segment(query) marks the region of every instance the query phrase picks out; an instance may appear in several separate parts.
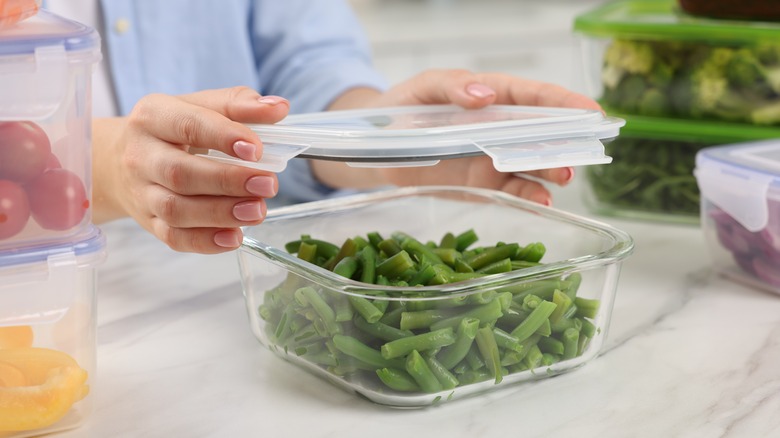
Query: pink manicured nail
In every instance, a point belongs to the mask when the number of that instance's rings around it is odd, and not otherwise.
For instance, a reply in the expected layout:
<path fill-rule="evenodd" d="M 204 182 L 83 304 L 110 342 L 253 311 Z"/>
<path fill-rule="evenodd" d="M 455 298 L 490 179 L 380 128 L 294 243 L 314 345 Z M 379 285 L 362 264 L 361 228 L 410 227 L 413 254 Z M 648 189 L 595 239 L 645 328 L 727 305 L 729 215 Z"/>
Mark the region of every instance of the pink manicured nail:
<path fill-rule="evenodd" d="M 248 179 L 245 186 L 246 190 L 256 196 L 268 198 L 276 195 L 275 184 L 273 178 L 265 176 L 256 176 Z"/>
<path fill-rule="evenodd" d="M 257 147 L 253 144 L 242 140 L 238 140 L 233 145 L 233 149 L 237 156 L 242 159 L 250 161 L 256 161 L 259 159 L 256 157 Z"/>
<path fill-rule="evenodd" d="M 281 103 L 287 102 L 288 101 L 284 98 L 277 96 L 261 96 L 258 100 L 261 104 L 270 105 L 272 106 Z"/>
<path fill-rule="evenodd" d="M 485 98 L 495 96 L 496 92 L 491 88 L 483 84 L 477 83 L 472 83 L 466 87 L 466 92 L 470 95 L 479 98 Z"/>
<path fill-rule="evenodd" d="M 574 176 L 574 169 L 570 167 L 565 168 L 566 172 L 566 176 L 564 179 L 564 184 L 567 184 L 573 180 Z"/>
<path fill-rule="evenodd" d="M 215 233 L 214 238 L 214 243 L 219 246 L 225 248 L 236 248 L 240 246 L 241 242 L 238 234 L 233 230 L 223 230 Z"/>
<path fill-rule="evenodd" d="M 246 201 L 234 205 L 233 210 L 233 214 L 236 219 L 242 221 L 253 222 L 261 219 L 264 217 L 265 213 L 264 203 L 256 201 Z"/>

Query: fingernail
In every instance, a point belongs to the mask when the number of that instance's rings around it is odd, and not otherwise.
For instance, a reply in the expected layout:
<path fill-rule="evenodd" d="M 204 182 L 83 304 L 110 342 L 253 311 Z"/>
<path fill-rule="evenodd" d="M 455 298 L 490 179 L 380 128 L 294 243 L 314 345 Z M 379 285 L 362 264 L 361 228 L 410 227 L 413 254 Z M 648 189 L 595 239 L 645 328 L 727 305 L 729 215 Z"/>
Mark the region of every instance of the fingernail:
<path fill-rule="evenodd" d="M 271 105 L 271 106 L 286 102 L 288 100 L 284 98 L 279 96 L 261 96 L 258 100 L 259 103 L 267 105 Z"/>
<path fill-rule="evenodd" d="M 239 234 L 234 230 L 223 230 L 215 233 L 214 238 L 214 243 L 219 246 L 225 248 L 235 248 L 239 247 L 241 243 Z"/>
<path fill-rule="evenodd" d="M 257 147 L 253 144 L 242 140 L 238 140 L 233 145 L 233 149 L 237 156 L 242 159 L 249 161 L 256 161 L 259 159 L 256 157 Z"/>
<path fill-rule="evenodd" d="M 466 92 L 470 95 L 479 98 L 483 98 L 495 96 L 496 92 L 491 88 L 483 84 L 477 83 L 472 83 L 466 87 Z"/>
<path fill-rule="evenodd" d="M 273 178 L 266 176 L 256 176 L 248 179 L 245 186 L 246 190 L 254 195 L 267 198 L 275 196 L 276 194 L 275 184 Z"/>
<path fill-rule="evenodd" d="M 236 219 L 242 221 L 253 222 L 261 219 L 264 217 L 265 213 L 264 203 L 257 201 L 246 201 L 234 205 L 233 210 L 233 214 Z"/>
<path fill-rule="evenodd" d="M 567 184 L 573 180 L 574 176 L 574 169 L 570 167 L 568 167 L 564 169 L 566 171 L 564 179 L 564 184 Z"/>

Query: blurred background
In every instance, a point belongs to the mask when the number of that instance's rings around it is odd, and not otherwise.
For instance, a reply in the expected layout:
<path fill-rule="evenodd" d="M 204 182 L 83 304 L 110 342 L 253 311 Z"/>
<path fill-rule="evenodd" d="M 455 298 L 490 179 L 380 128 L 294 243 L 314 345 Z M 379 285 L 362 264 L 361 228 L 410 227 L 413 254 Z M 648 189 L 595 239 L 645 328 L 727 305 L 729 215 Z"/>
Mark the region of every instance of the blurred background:
<path fill-rule="evenodd" d="M 427 68 L 463 68 L 481 72 L 498 71 L 559 84 L 584 93 L 585 84 L 574 74 L 581 67 L 572 30 L 574 17 L 607 1 L 599 0 L 350 0 L 361 19 L 373 47 L 376 65 L 393 84 Z"/>

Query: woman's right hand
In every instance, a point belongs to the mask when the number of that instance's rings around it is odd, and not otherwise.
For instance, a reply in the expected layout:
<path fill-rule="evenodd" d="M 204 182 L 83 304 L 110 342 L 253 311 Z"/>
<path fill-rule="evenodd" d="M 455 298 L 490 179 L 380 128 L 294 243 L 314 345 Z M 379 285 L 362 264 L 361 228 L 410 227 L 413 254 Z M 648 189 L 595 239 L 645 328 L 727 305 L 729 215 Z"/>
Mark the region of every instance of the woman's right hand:
<path fill-rule="evenodd" d="M 255 161 L 262 156 L 262 141 L 243 123 L 276 123 L 289 113 L 289 102 L 277 96 L 262 96 L 245 86 L 176 96 L 153 94 L 140 100 L 128 117 L 93 120 L 93 220 L 98 223 L 129 216 L 174 250 L 185 252 L 218 253 L 235 249 L 241 244 L 242 236 L 239 226 L 261 224 L 266 214 L 265 199 L 277 195 L 278 181 L 275 174 L 240 166 L 217 162 L 193 155 L 191 149 L 215 149 L 235 157 Z"/>

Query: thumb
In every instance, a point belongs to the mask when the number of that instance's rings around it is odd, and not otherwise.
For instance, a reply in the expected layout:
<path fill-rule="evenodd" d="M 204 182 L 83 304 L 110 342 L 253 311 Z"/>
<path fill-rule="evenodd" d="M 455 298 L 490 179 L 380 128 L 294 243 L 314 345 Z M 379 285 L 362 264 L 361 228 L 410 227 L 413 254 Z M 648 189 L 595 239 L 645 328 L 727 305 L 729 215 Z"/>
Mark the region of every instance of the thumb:
<path fill-rule="evenodd" d="M 411 95 L 413 100 L 420 104 L 455 104 L 464 108 L 481 108 L 495 102 L 497 94 L 494 89 L 480 81 L 476 74 L 466 70 L 428 70 L 397 86 L 395 92 L 387 95 L 399 96 L 398 100 Z M 404 102 L 388 102 L 392 104 L 409 104 L 408 99 Z"/>

